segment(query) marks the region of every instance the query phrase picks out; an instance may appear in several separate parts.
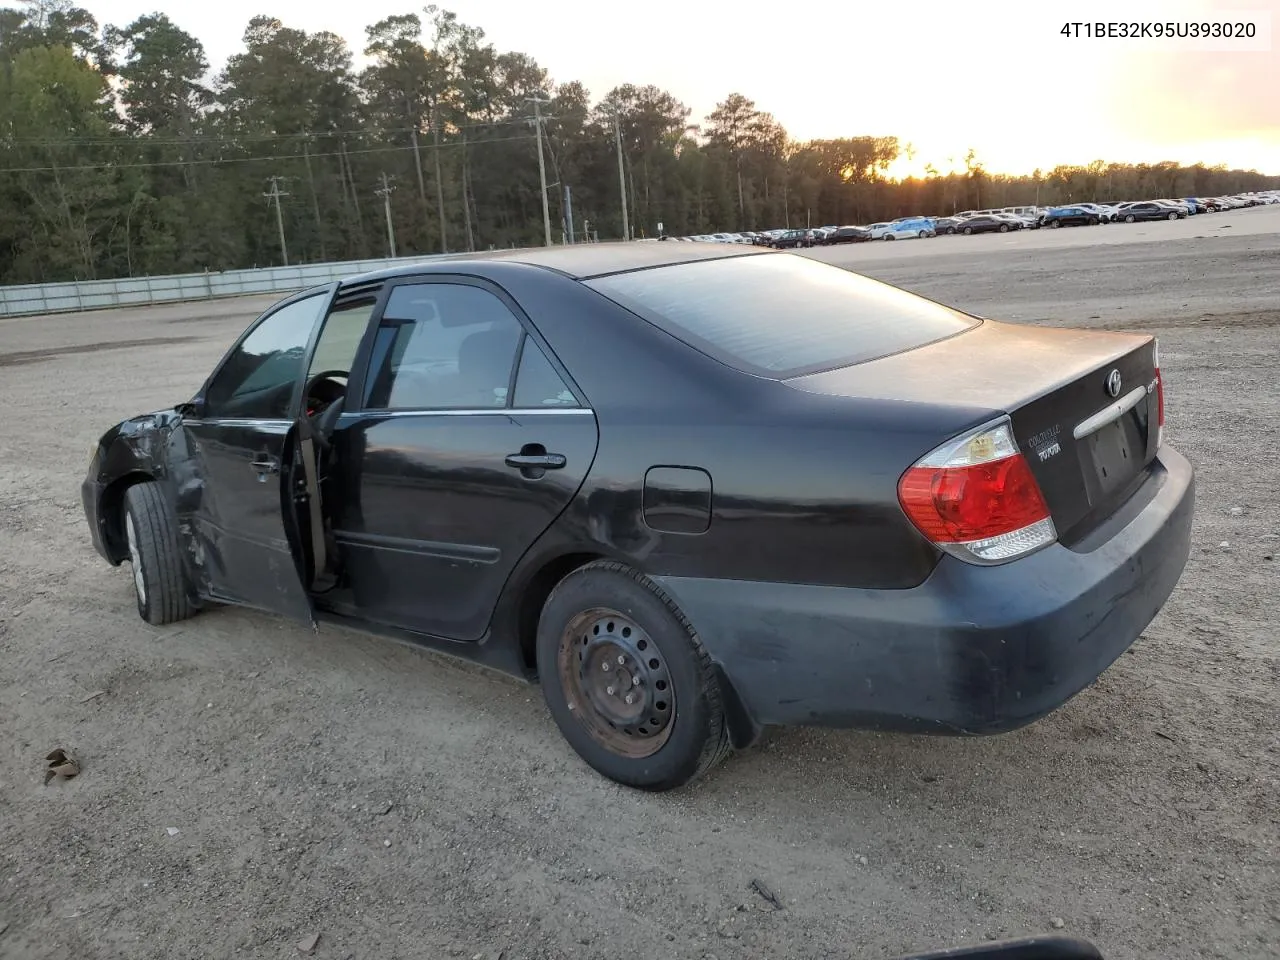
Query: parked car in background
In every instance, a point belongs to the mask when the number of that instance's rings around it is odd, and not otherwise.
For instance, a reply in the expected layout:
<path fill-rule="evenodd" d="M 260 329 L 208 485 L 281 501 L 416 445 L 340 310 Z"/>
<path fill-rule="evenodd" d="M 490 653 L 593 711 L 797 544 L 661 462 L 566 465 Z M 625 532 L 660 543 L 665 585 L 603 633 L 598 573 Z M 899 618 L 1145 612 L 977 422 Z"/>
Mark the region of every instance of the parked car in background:
<path fill-rule="evenodd" d="M 1139 221 L 1168 220 L 1174 220 L 1185 217 L 1186 213 L 1172 206 L 1154 201 L 1144 201 L 1125 205 L 1119 213 L 1119 219 L 1127 223 L 1131 223 Z"/>
<path fill-rule="evenodd" d="M 935 229 L 938 234 L 954 234 L 965 218 L 957 216 L 940 218 L 935 219 Z"/>
<path fill-rule="evenodd" d="M 1015 228 L 1008 221 L 997 217 L 991 214 L 982 214 L 968 217 L 963 220 L 957 229 L 959 233 L 967 235 L 990 232 L 1008 232 Z"/>
<path fill-rule="evenodd" d="M 890 240 L 933 237 L 936 233 L 932 218 L 917 217 L 889 224 L 889 228 L 881 235 L 881 239 Z"/>
<path fill-rule="evenodd" d="M 889 222 L 879 222 L 869 225 L 868 229 L 872 239 L 876 240 L 883 239 L 885 233 L 893 227 L 893 224 Z"/>
<path fill-rule="evenodd" d="M 1100 223 L 1100 214 L 1080 205 L 1050 208 L 1041 219 L 1041 227 L 1057 228 L 1065 226 L 1071 226 L 1092 225 Z"/>
<path fill-rule="evenodd" d="M 811 248 L 814 244 L 812 232 L 806 229 L 793 229 L 784 231 L 781 235 L 775 237 L 770 245 L 777 249 Z"/>
<path fill-rule="evenodd" d="M 1018 215 L 1001 211 L 991 215 L 995 217 L 1009 223 L 1013 229 L 1019 230 L 1028 228 L 1030 222 L 1028 219 Z"/>
<path fill-rule="evenodd" d="M 838 227 L 821 241 L 825 245 L 835 245 L 868 241 L 872 239 L 870 230 L 866 227 L 850 225 Z"/>

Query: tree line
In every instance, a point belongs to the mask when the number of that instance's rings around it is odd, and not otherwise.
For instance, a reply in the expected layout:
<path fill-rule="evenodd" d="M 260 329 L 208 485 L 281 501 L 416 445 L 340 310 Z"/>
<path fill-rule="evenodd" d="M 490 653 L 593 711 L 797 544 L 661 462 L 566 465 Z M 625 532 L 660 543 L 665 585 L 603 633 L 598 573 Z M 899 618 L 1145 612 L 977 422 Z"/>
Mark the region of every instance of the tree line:
<path fill-rule="evenodd" d="M 655 236 L 660 222 L 671 235 L 775 227 L 857 223 L 989 206 L 1214 194 L 1280 186 L 1280 178 L 1206 166 L 1093 164 L 1019 176 L 990 174 L 970 149 L 962 171 L 894 181 L 885 172 L 909 147 L 893 136 L 864 135 L 797 143 L 773 116 L 742 93 L 731 93 L 700 123 L 676 96 L 655 86 L 623 84 L 596 101 L 579 81 L 556 82 L 528 53 L 497 50 L 481 29 L 436 6 L 382 19 L 366 28 L 360 70 L 345 39 L 328 32 L 307 33 L 264 14 L 248 22 L 240 51 L 212 78 L 203 45 L 161 13 L 145 15 L 124 26 L 104 25 L 70 0 L 27 0 L 0 16 L 0 284 L 137 276 L 387 256 L 478 250 L 544 242 L 538 149 L 540 131 L 553 241 L 621 238 L 624 193 L 631 236 Z"/>

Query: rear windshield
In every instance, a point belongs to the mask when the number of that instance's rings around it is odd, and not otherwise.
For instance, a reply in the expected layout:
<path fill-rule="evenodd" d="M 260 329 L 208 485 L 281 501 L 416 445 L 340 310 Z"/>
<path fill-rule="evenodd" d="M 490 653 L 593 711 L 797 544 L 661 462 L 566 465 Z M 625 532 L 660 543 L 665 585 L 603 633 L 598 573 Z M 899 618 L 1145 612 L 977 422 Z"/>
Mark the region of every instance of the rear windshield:
<path fill-rule="evenodd" d="M 685 263 L 589 279 L 585 284 L 695 348 L 739 370 L 779 380 L 868 361 L 944 339 L 974 325 L 980 321 L 942 305 L 829 264 L 790 254 L 767 254 Z"/>

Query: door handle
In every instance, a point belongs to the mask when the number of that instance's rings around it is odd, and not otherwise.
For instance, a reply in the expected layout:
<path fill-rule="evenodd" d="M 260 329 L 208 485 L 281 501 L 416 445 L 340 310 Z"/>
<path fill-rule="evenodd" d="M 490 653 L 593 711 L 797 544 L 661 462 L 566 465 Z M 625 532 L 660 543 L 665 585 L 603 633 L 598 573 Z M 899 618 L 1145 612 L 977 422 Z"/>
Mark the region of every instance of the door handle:
<path fill-rule="evenodd" d="M 559 469 L 566 466 L 567 460 L 564 455 L 555 453 L 523 453 L 511 454 L 505 458 L 505 463 L 509 466 L 521 469 Z"/>
<path fill-rule="evenodd" d="M 250 466 L 257 475 L 260 482 L 265 482 L 269 474 L 278 474 L 280 470 L 280 462 L 274 458 L 260 454 L 257 459 L 251 462 Z"/>

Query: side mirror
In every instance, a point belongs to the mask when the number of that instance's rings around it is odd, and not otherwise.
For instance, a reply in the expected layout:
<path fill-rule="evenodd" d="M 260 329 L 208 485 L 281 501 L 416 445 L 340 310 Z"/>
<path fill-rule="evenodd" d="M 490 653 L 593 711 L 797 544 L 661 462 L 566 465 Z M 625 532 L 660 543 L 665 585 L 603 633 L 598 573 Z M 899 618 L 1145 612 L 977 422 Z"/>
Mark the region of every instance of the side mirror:
<path fill-rule="evenodd" d="M 200 397 L 196 397 L 189 401 L 177 404 L 174 408 L 176 412 L 185 417 L 196 419 L 203 417 L 206 409 L 205 401 Z"/>
<path fill-rule="evenodd" d="M 996 942 L 975 946 L 954 948 L 901 958 L 901 960 L 1104 960 L 1099 950 L 1089 942 L 1068 937 L 1031 937 Z"/>

